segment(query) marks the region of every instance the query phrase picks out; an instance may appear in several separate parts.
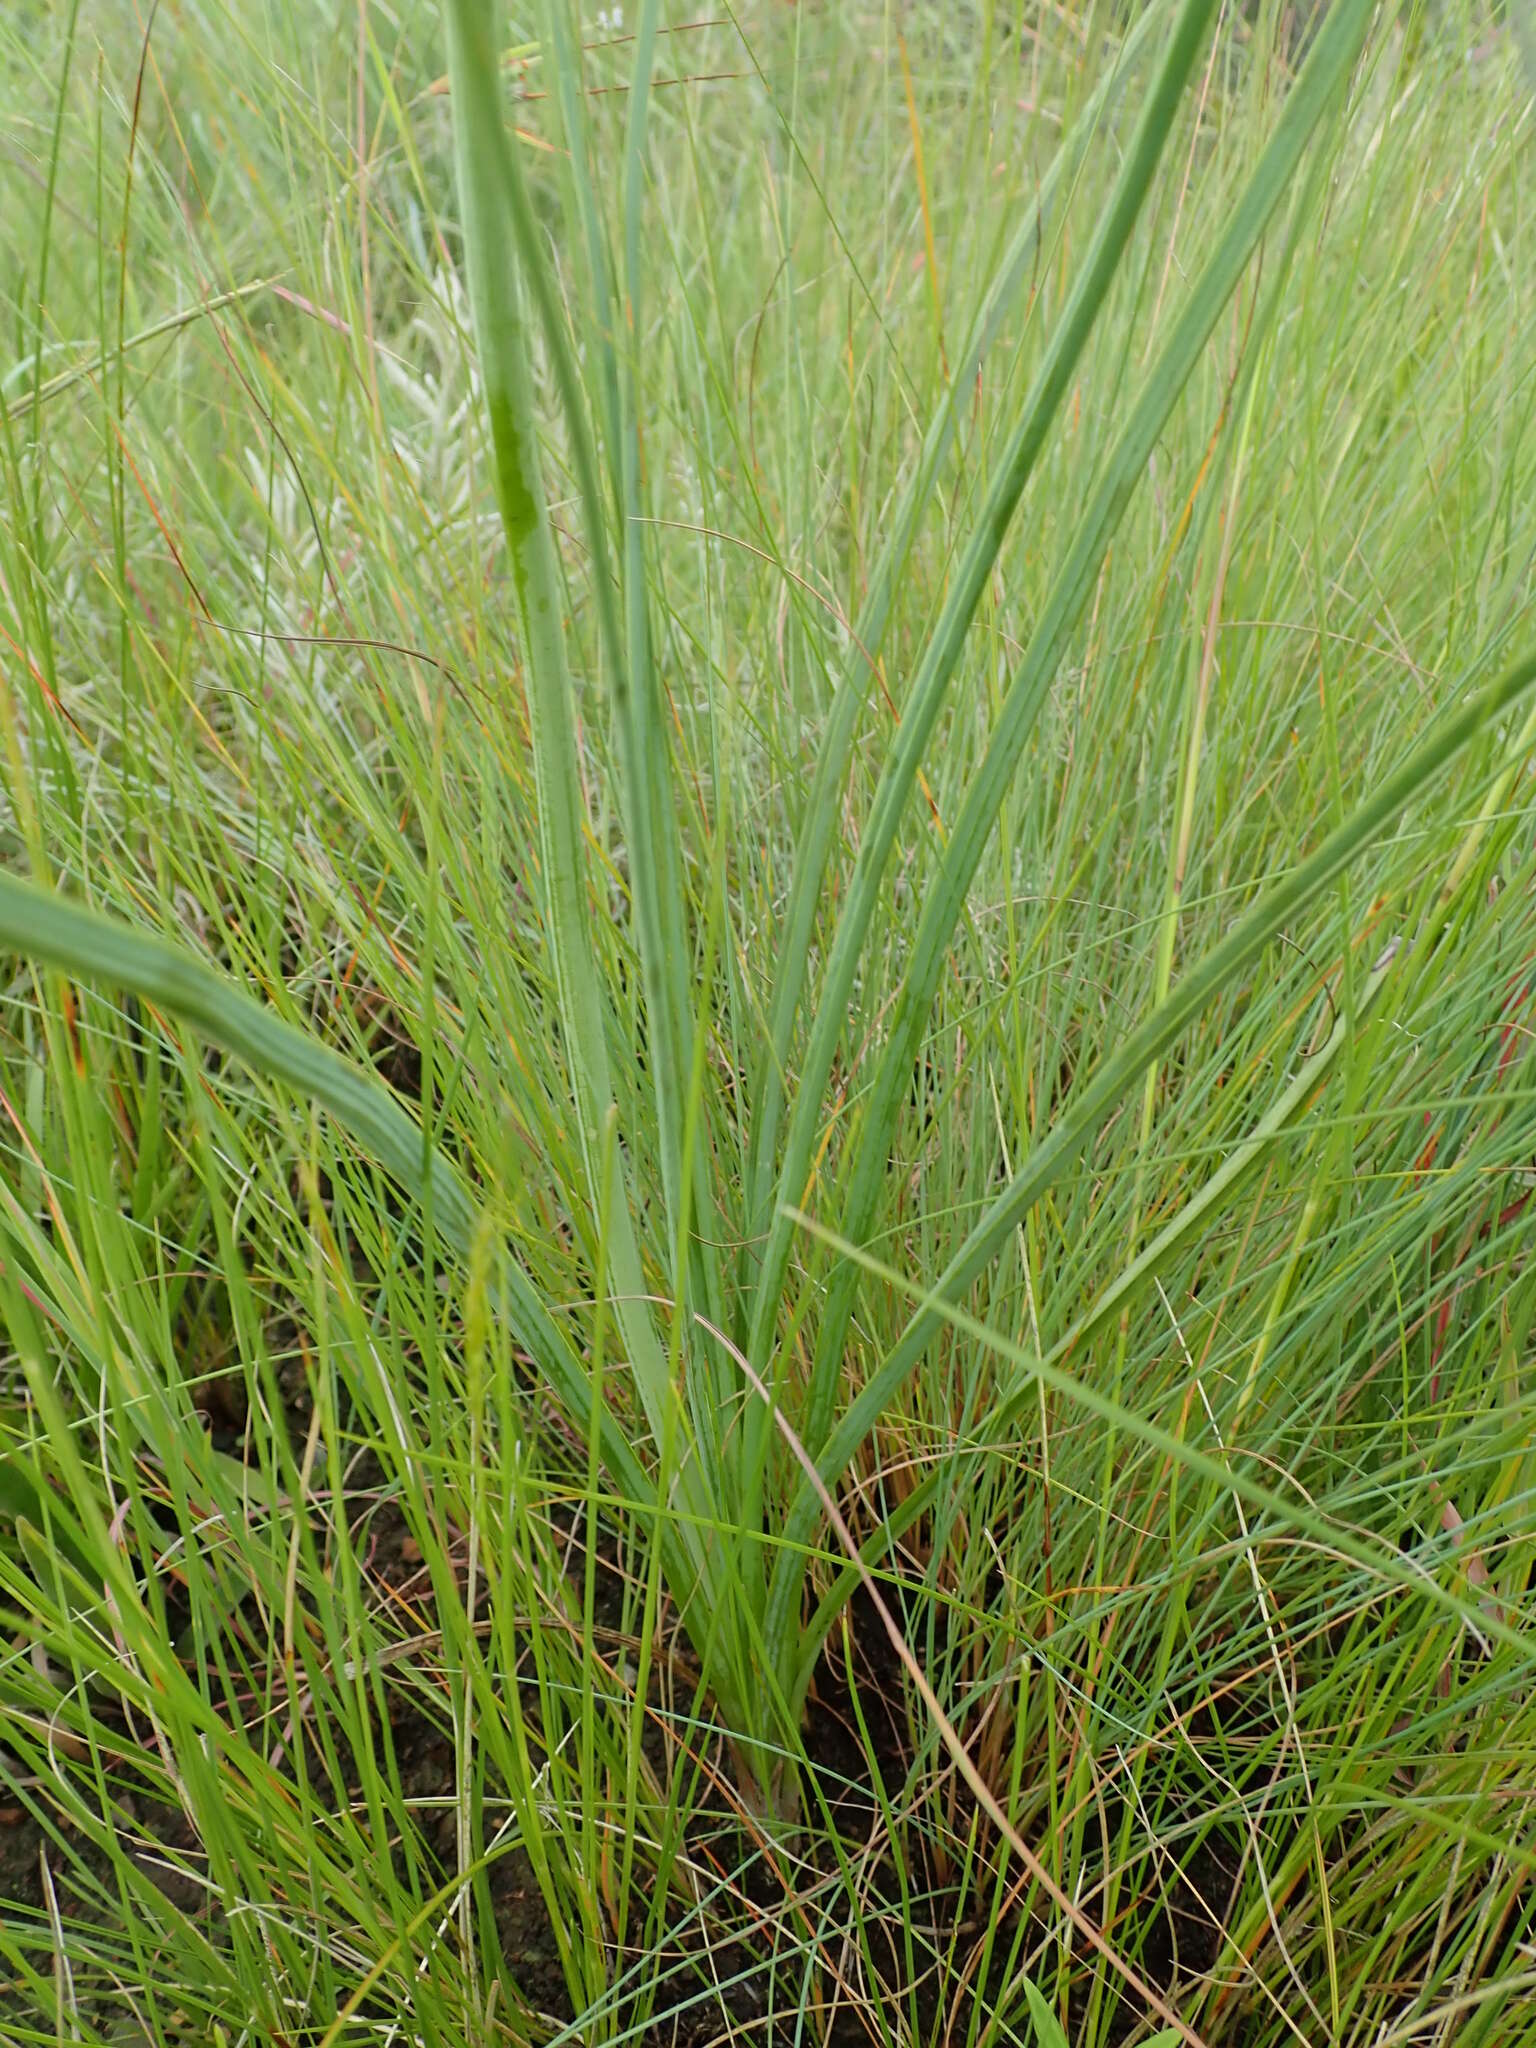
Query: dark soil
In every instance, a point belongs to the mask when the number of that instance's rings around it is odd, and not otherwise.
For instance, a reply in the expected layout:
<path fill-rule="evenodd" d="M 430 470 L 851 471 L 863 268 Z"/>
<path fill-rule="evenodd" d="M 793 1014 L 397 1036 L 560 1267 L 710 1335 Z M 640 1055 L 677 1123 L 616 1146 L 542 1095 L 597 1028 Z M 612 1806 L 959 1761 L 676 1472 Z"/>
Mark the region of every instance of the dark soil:
<path fill-rule="evenodd" d="M 891 1801 L 898 1802 L 914 1753 L 900 1671 L 883 1629 L 861 1598 L 850 1616 L 851 1673 L 840 1644 L 825 1655 L 809 1702 L 804 1740 L 815 1778 L 806 1807 L 825 1807 L 851 1861 L 880 1845 L 861 1882 L 861 1917 L 868 1946 L 861 1997 L 878 1996 L 912 2017 L 921 2040 L 964 2039 L 972 1999 L 1002 1990 L 1001 1981 L 977 1983 L 972 1966 L 987 1929 L 962 1917 L 952 1874 L 935 1868 L 928 1839 L 921 1829 L 905 1829 L 894 1853 L 883 1826 L 874 1773 Z M 702 2048 L 721 2039 L 728 2021 L 737 2039 L 789 2044 L 801 2005 L 794 1985 L 779 1985 L 775 1995 L 783 2020 L 766 2018 L 766 1943 L 745 1923 L 711 1937 L 711 1955 L 690 1967 L 697 1932 L 679 1941 L 665 1999 L 670 2011 L 643 2037 L 650 2048 Z M 1140 1932 L 1138 1967 L 1163 1992 L 1214 1967 L 1237 1864 L 1226 1844 L 1206 1844 L 1187 1856 L 1162 1903 L 1149 1901 Z M 71 1863 L 110 1887 L 108 1860 L 77 1832 L 56 1822 L 53 1841 L 38 1814 L 0 1782 L 0 1911 L 36 1920 L 48 1910 L 40 1859 L 45 1849 L 64 1911 L 95 1919 L 102 1911 L 70 1876 Z M 488 1882 L 503 1959 L 527 2006 L 560 2025 L 574 2018 L 539 1886 L 524 1854 L 518 1850 L 495 1861 Z M 403 1791 L 420 1816 L 417 1847 L 430 1869 L 451 1870 L 454 1857 L 454 1749 L 451 1733 L 400 1692 L 390 1703 L 390 1736 Z M 716 1824 L 706 1848 L 713 1861 L 747 1871 L 743 1886 L 771 1928 L 784 1908 L 781 1886 L 744 1831 Z M 421 1591 L 419 1562 L 401 1519 L 386 1508 L 375 1513 L 370 1571 L 408 1597 Z M 829 2005 L 808 2037 L 833 2048 L 862 2048 L 878 2036 L 853 1996 L 836 2003 L 822 1986 Z M 181 1813 L 141 1801 L 133 1811 L 143 1841 L 186 1851 L 196 1847 Z M 903 1908 L 895 1852 L 904 1855 L 912 1919 L 922 1931 L 916 1983 L 901 1932 Z M 158 1870 L 157 1879 L 183 1911 L 198 1911 L 197 1887 Z M 837 1868 L 830 1842 L 822 1841 L 815 1858 L 829 1877 Z M 994 1981 L 1008 1952 L 1008 1929 L 994 1943 Z M 1124 2008 L 1114 2037 L 1129 2038 L 1138 2014 Z M 948 1952 L 947 1987 L 934 1963 L 934 1951 Z M 723 1994 L 714 1987 L 741 1973 L 751 1973 Z M 955 2009 L 954 1983 L 970 1986 Z M 8 1997 L 0 1988 L 0 2039 Z M 860 1736 L 854 1690 L 869 1740 Z M 834 1972 L 849 1967 L 834 1953 Z M 826 1831 L 815 1811 L 816 1836 Z"/>
<path fill-rule="evenodd" d="M 861 2048 L 880 2037 L 867 2004 L 875 1999 L 924 2041 L 964 2040 L 977 1997 L 991 2005 L 1002 1989 L 1014 1927 L 996 1930 L 989 1972 L 981 1971 L 987 1892 L 961 1897 L 954 1868 L 935 1843 L 970 1826 L 966 1809 L 940 1827 L 921 1807 L 909 1815 L 904 1795 L 916 1750 L 906 1675 L 870 1600 L 859 1592 L 823 1654 L 809 1697 L 803 1735 L 811 1775 L 802 1800 L 807 1823 L 797 1849 L 834 1886 L 841 1867 L 857 1866 L 863 1952 L 843 1925 L 819 1929 L 817 2009 L 805 2015 L 799 1960 L 770 1983 L 773 1934 L 793 1921 L 784 1878 L 737 1816 L 701 1816 L 697 1859 L 736 1873 L 746 1904 L 732 1924 L 710 1927 L 705 1957 L 696 1925 L 662 1940 L 665 2012 L 643 2037 L 649 2048 L 702 2048 L 728 2037 L 773 2048 L 799 2037 L 832 2048 Z M 64 1914 L 104 1923 L 118 1904 L 109 1858 L 43 1804 L 43 1788 L 21 1783 L 15 1762 L 0 1745 L 0 1916 L 37 1927 L 49 1912 L 43 1855 Z M 1237 1865 L 1228 1845 L 1208 1839 L 1157 1875 L 1167 1894 L 1149 1898 L 1131 1941 L 1141 1971 L 1164 1993 L 1215 1965 Z M 388 1740 L 403 1791 L 417 1819 L 411 1853 L 430 1890 L 456 1862 L 453 1733 L 404 1684 L 388 1691 Z M 506 1972 L 525 2006 L 558 2026 L 575 2019 L 539 1885 L 524 1853 L 516 1850 L 493 1861 L 486 1882 Z M 352 1498 L 375 1497 L 353 1535 L 374 1588 L 402 1602 L 430 1601 L 430 1585 L 403 1513 L 366 1458 L 347 1475 Z M 155 1848 L 195 1853 L 191 1830 L 180 1811 L 143 1799 L 127 1803 L 139 1854 L 173 1902 L 191 1914 L 205 1906 L 198 1887 L 153 1860 Z M 251 1435 L 241 1378 L 213 1369 L 200 1380 L 199 1402 L 217 1447 L 238 1457 Z M 296 1331 L 274 1331 L 279 1413 L 297 1455 L 309 1431 L 310 1407 Z M 599 1558 L 597 1626 L 616 1637 L 625 1623 L 623 1584 L 615 1556 Z M 329 1761 L 310 1745 L 309 1783 L 336 1785 L 338 1802 L 352 1795 L 355 1765 L 348 1754 Z M 923 1638 L 917 1588 L 889 1592 L 908 1640 Z M 568 1570 L 579 1585 L 585 1564 L 577 1524 L 557 1522 Z M 7 2016 L 31 2019 L 24 1992 L 0 1982 L 0 2041 Z M 1123 1999 L 1113 2037 L 1129 2037 L 1141 2016 Z M 166 1620 L 174 1636 L 187 1621 L 172 1598 Z M 818 1878 L 801 1863 L 793 1880 L 801 1893 Z M 893 1841 L 883 1801 L 902 1815 Z M 665 1737 L 657 1725 L 655 1763 L 665 1766 Z M 524 1712 L 536 1720 L 538 1702 L 530 1690 Z M 409 1852 L 402 1843 L 395 1856 L 403 1875 Z"/>

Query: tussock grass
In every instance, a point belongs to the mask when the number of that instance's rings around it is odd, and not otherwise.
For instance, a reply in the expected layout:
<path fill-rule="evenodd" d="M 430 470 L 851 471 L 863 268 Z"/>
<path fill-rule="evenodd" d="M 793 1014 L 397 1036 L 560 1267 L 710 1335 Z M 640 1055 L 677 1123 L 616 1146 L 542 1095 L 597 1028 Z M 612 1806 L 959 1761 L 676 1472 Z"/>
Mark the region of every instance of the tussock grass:
<path fill-rule="evenodd" d="M 2 1021 L 0 1605 L 0 2031 L 19 2042 L 957 2041 L 1516 2042 L 1532 2031 L 1530 1580 L 1533 1107 L 1531 92 L 1516 39 L 1479 7 L 1252 9 L 634 9 L 618 27 L 564 9 L 183 5 L 146 16 L 69 1 L 0 26 Z M 896 1655 L 825 1511 L 830 1496 L 903 1641 Z"/>

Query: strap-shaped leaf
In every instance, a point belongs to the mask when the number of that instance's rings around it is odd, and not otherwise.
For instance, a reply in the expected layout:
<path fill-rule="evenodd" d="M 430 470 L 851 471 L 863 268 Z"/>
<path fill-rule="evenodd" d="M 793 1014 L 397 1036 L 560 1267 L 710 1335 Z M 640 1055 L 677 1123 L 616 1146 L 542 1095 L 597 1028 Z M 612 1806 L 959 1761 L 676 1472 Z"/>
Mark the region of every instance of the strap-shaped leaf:
<path fill-rule="evenodd" d="M 698 1525 L 711 1518 L 711 1502 L 649 1300 L 619 1148 L 604 1146 L 603 1129 L 614 1102 L 605 1032 L 606 997 L 598 977 L 587 896 L 584 819 L 577 759 L 576 718 L 564 637 L 562 588 L 542 478 L 523 280 L 548 297 L 537 233 L 519 163 L 509 144 L 500 106 L 494 5 L 488 0 L 449 0 L 446 7 L 458 186 L 463 210 L 467 265 L 502 517 L 522 632 L 550 950 L 592 1212 L 608 1214 L 615 1313 L 626 1344 L 639 1397 L 666 1466 L 679 1458 L 680 1505 L 686 1510 L 681 1537 L 700 1582 L 717 1576 Z M 561 386 L 584 446 L 589 446 L 576 380 L 568 365 Z M 686 1610 L 694 1589 L 677 1583 L 674 1593 Z"/>

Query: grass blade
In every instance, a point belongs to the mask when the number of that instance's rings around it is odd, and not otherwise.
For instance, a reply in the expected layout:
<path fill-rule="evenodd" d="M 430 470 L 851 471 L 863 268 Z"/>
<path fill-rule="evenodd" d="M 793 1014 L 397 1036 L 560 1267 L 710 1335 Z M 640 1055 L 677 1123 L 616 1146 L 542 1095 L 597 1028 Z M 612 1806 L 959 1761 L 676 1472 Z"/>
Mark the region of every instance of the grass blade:
<path fill-rule="evenodd" d="M 464 213 L 467 259 L 502 516 L 523 636 L 551 952 L 593 1212 L 608 1204 L 611 1265 L 617 1308 L 647 1417 L 659 1444 L 670 1440 L 678 1419 L 664 1355 L 646 1300 L 647 1289 L 616 1147 L 606 1155 L 621 1184 L 605 1190 L 603 1129 L 614 1101 L 605 1035 L 606 1000 L 595 970 L 587 898 L 584 820 L 576 753 L 574 704 L 564 642 L 562 590 L 542 480 L 522 292 L 501 224 L 527 211 L 517 160 L 509 148 L 501 115 L 493 8 L 471 0 L 451 0 L 447 7 L 457 175 Z"/>
<path fill-rule="evenodd" d="M 659 10 L 658 0 L 642 0 L 629 96 L 625 154 L 624 235 L 626 299 L 625 348 L 619 382 L 622 438 L 620 459 L 628 684 L 624 699 L 621 738 L 626 790 L 626 828 L 631 840 L 629 882 L 639 937 L 645 987 L 660 1158 L 678 1292 L 690 1267 L 698 1276 L 705 1307 L 718 1318 L 720 1297 L 708 1221 L 685 1241 L 683 1145 L 688 1078 L 692 1063 L 692 1026 L 687 987 L 689 954 L 680 840 L 665 707 L 654 660 L 649 616 L 637 368 L 644 304 L 642 237 L 646 137 Z M 707 1206 L 709 1184 L 699 1150 L 691 1178 L 693 1201 Z"/>

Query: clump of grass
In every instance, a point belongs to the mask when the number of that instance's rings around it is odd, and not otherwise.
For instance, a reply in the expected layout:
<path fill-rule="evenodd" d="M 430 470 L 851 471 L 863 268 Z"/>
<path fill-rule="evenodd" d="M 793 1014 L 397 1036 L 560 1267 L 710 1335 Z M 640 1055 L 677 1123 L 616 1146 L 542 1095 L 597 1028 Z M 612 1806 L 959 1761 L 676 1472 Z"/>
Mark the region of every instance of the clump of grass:
<path fill-rule="evenodd" d="M 7 45 L 8 77 L 52 80 L 9 280 L 17 359 L 5 383 L 8 830 L 0 931 L 14 952 L 4 1213 L 6 1774 L 37 1870 L 3 1939 L 22 2038 L 309 2039 L 623 2038 L 666 2023 L 775 2038 L 803 2007 L 824 2037 L 1119 2040 L 1141 2020 L 1194 2040 L 1511 2038 L 1526 1978 L 1525 1867 L 1529 1061 L 1529 413 L 1519 71 L 1483 25 L 1336 1 L 1299 49 L 1275 10 L 1217 24 L 1214 5 L 1002 21 L 672 21 L 650 0 L 620 41 L 449 0 L 445 77 L 431 11 L 358 16 L 308 69 L 279 10 L 127 36 L 66 14 L 55 47 Z M 861 1575 L 897 1638 L 892 1662 L 847 1605 Z"/>

